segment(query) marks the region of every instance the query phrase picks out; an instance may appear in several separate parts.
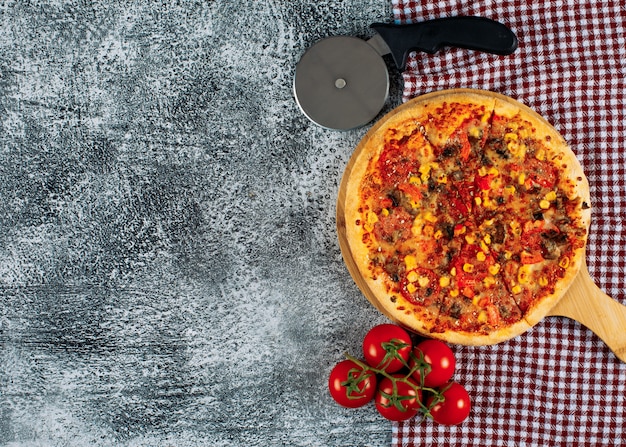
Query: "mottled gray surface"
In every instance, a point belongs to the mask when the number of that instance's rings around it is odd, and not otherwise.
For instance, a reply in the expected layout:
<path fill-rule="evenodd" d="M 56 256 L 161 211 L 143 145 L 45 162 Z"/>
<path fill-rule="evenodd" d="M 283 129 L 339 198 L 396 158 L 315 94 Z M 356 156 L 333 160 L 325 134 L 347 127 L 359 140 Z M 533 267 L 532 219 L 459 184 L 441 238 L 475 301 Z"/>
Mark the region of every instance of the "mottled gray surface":
<path fill-rule="evenodd" d="M 0 446 L 156 446 L 389 445 L 392 429 L 371 408 L 347 411 L 333 404 L 326 391 L 327 373 L 346 351 L 357 352 L 364 332 L 381 318 L 359 294 L 342 261 L 336 238 L 334 213 L 337 188 L 346 162 L 365 129 L 343 133 L 316 128 L 299 112 L 291 91 L 294 66 L 305 49 L 315 40 L 332 34 L 368 35 L 368 24 L 391 18 L 390 2 L 383 0 L 288 1 L 108 2 L 0 2 L 0 347 Z M 392 103 L 401 86 L 395 74 Z"/>

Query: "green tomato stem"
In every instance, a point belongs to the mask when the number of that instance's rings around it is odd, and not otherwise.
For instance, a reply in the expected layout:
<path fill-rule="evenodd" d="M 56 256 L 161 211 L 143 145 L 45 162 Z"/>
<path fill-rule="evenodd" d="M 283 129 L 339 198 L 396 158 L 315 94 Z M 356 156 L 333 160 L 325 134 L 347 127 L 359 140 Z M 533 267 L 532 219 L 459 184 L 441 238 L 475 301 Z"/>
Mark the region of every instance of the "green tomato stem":
<path fill-rule="evenodd" d="M 422 400 L 418 400 L 420 406 L 420 410 L 425 418 L 432 418 L 430 411 L 435 404 L 445 401 L 443 393 L 449 386 L 441 390 L 424 386 L 424 377 L 429 373 L 432 368 L 424 359 L 422 353 L 417 357 L 412 351 L 409 356 L 416 364 L 412 367 L 408 366 L 410 364 L 402 359 L 402 363 L 409 369 L 408 374 L 398 377 L 386 372 L 384 368 L 388 365 L 391 360 L 381 362 L 382 366 L 376 367 L 371 366 L 345 352 L 345 357 L 359 366 L 364 372 L 369 371 L 387 378 L 392 382 L 392 394 L 384 393 L 385 397 L 390 401 L 390 405 L 395 405 L 400 411 L 407 411 L 401 404 L 402 400 L 415 397 L 413 396 L 399 396 L 397 382 L 405 383 L 417 393 L 421 391 L 422 395 L 425 392 L 432 394 L 434 398 L 430 406 L 425 405 Z M 420 379 L 417 385 L 414 380 L 409 380 L 417 370 L 419 374 Z M 365 375 L 360 381 L 369 376 Z"/>

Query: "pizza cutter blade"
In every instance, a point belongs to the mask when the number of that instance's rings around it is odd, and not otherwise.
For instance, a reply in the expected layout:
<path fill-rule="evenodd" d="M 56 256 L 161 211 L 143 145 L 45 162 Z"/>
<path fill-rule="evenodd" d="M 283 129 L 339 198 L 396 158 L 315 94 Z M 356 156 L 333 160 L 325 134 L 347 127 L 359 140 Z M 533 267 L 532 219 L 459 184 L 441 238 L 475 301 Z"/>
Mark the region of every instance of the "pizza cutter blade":
<path fill-rule="evenodd" d="M 420 51 L 432 54 L 443 47 L 455 47 L 503 55 L 511 54 L 517 47 L 517 39 L 514 33 L 502 23 L 484 17 L 460 16 L 432 20 L 406 25 L 385 24 L 379 23 L 370 26 L 378 33 L 367 41 L 355 37 L 343 36 L 328 37 L 317 42 L 306 51 L 296 66 L 294 80 L 294 96 L 303 113 L 313 122 L 328 129 L 349 130 L 363 126 L 375 118 L 382 109 L 388 97 L 389 87 L 389 74 L 383 56 L 390 53 L 397 68 L 403 71 L 410 51 Z"/>

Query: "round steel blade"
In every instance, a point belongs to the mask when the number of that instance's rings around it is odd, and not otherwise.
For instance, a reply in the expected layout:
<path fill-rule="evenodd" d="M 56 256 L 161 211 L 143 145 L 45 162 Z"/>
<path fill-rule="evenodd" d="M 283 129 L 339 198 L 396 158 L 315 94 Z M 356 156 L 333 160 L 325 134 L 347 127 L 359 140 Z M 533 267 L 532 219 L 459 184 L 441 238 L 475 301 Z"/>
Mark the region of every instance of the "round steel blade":
<path fill-rule="evenodd" d="M 383 107 L 388 95 L 389 77 L 385 62 L 375 49 L 362 39 L 345 36 L 324 38 L 306 51 L 297 65 L 294 80 L 294 93 L 297 102 L 305 115 L 318 125 L 329 129 L 348 130 L 362 126 L 374 119 Z"/>

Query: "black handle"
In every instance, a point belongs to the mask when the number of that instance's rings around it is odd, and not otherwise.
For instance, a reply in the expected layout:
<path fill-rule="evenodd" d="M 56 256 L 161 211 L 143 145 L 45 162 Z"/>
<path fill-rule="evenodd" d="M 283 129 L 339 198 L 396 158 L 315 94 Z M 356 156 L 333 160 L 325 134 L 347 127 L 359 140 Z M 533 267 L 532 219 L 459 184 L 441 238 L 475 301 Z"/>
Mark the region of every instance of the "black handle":
<path fill-rule="evenodd" d="M 418 23 L 398 25 L 394 24 L 375 23 L 370 26 L 380 35 L 390 48 L 394 61 L 399 69 L 404 70 L 408 54 L 414 50 L 433 54 L 444 46 L 455 47 L 502 55 L 507 55 L 514 52 L 518 43 L 516 35 L 504 24 L 484 17 L 466 16 L 459 16 L 431 20 Z"/>

